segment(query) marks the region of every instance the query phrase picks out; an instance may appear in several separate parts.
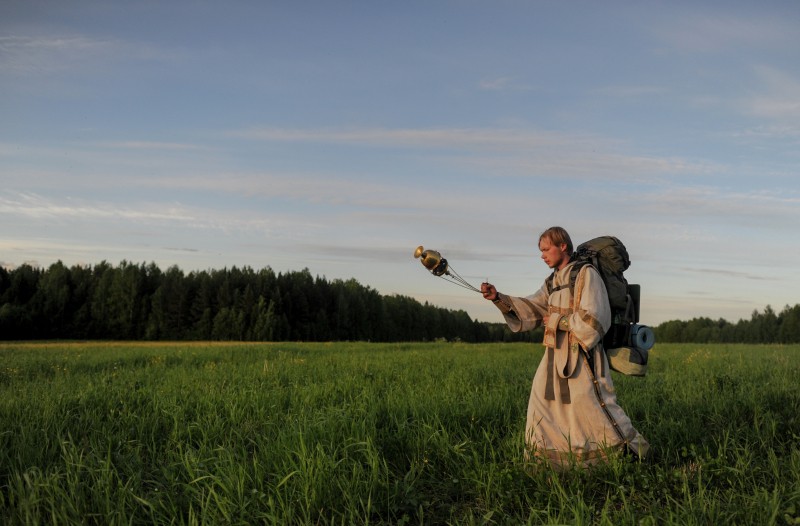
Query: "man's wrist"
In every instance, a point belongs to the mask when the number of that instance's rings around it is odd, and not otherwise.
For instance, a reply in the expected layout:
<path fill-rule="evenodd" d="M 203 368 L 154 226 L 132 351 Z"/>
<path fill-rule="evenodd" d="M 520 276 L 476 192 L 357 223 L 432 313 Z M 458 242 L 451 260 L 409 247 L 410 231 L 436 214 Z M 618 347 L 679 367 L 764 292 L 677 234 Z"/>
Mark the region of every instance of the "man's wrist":
<path fill-rule="evenodd" d="M 511 309 L 511 305 L 509 301 L 504 300 L 502 295 L 498 291 L 495 298 L 495 299 L 491 300 L 496 307 L 504 314 L 507 314 Z"/>

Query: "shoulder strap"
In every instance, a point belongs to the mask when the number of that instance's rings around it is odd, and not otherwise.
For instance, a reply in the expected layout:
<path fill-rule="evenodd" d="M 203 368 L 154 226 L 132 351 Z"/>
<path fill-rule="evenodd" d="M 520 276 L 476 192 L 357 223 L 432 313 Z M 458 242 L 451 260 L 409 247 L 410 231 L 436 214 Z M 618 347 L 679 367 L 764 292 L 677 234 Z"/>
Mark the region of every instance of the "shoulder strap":
<path fill-rule="evenodd" d="M 572 294 L 574 298 L 574 290 L 578 275 L 582 268 L 587 265 L 591 265 L 590 261 L 577 261 L 570 270 L 569 285 L 571 294 Z"/>
<path fill-rule="evenodd" d="M 553 285 L 556 272 L 554 269 L 553 273 L 546 279 L 547 290 L 550 295 L 555 292 L 569 287 L 571 295 L 574 295 L 574 290 L 578 274 L 583 267 L 592 264 L 588 261 L 576 261 L 570 270 L 569 283 L 554 287 Z"/>
<path fill-rule="evenodd" d="M 547 278 L 545 282 L 547 287 L 548 295 L 549 295 L 556 291 L 556 290 L 560 290 L 563 286 L 556 288 L 553 287 L 556 271 L 554 269 L 553 271 L 549 277 Z"/>

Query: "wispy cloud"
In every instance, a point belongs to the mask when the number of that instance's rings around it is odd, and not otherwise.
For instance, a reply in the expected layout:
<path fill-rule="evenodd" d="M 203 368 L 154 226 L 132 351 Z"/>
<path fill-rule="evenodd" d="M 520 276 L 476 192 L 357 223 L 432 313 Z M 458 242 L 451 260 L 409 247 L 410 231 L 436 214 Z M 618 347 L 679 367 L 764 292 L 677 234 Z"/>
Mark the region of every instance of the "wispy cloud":
<path fill-rule="evenodd" d="M 748 104 L 749 113 L 756 117 L 773 120 L 796 123 L 800 117 L 800 80 L 788 73 L 772 67 L 762 66 L 756 68 L 757 78 L 762 82 L 763 92 L 753 97 Z"/>
<path fill-rule="evenodd" d="M 105 229 L 123 228 L 127 231 L 137 228 L 144 228 L 147 236 L 155 235 L 163 229 L 172 228 L 214 232 L 257 232 L 263 235 L 272 235 L 277 233 L 280 238 L 294 223 L 292 215 L 254 212 L 241 209 L 228 210 L 223 206 L 209 207 L 198 204 L 185 204 L 178 202 L 164 202 L 153 199 L 142 202 L 75 199 L 68 197 L 49 197 L 37 194 L 8 192 L 0 195 L 0 217 L 5 216 L 3 224 L 28 227 L 39 223 L 52 227 L 70 225 L 79 231 L 82 225 Z M 312 218 L 294 228 L 294 233 L 317 228 Z"/>
<path fill-rule="evenodd" d="M 283 142 L 312 142 L 345 144 L 368 147 L 411 147 L 423 150 L 436 150 L 437 158 L 465 167 L 471 166 L 490 176 L 536 177 L 557 175 L 575 178 L 598 177 L 622 180 L 664 174 L 717 174 L 722 168 L 713 163 L 677 158 L 629 155 L 619 152 L 621 145 L 616 141 L 601 137 L 522 129 L 468 128 L 417 129 L 354 128 L 348 129 L 306 129 L 252 128 L 228 133 L 232 136 L 253 140 Z M 449 156 L 444 149 L 458 152 Z"/>
<path fill-rule="evenodd" d="M 161 206 L 123 207 L 113 203 L 101 204 L 73 200 L 68 198 L 57 200 L 30 193 L 22 193 L 8 196 L 0 195 L 0 214 L 6 214 L 33 219 L 66 219 L 97 220 L 118 219 L 144 221 L 169 221 L 190 222 L 199 220 L 179 205 L 174 205 L 166 208 Z"/>
<path fill-rule="evenodd" d="M 101 56 L 111 56 L 119 46 L 118 41 L 93 38 L 77 35 L 56 37 L 52 36 L 43 37 L 17 36 L 0 36 L 0 69 L 9 72 L 42 74 L 67 70 L 77 65 L 89 62 Z"/>
<path fill-rule="evenodd" d="M 772 218 L 782 220 L 775 223 L 779 225 L 786 221 L 786 226 L 795 225 L 800 218 L 800 194 L 785 191 L 775 192 L 765 190 L 749 193 L 725 191 L 717 187 L 683 186 L 684 187 L 665 188 L 661 191 L 641 198 L 638 204 L 654 213 L 694 217 L 724 217 L 753 224 L 758 218 Z"/>
<path fill-rule="evenodd" d="M 485 78 L 480 81 L 478 85 L 480 90 L 489 91 L 530 91 L 534 89 L 534 86 L 524 83 L 513 77 L 503 76 L 505 77 Z"/>
<path fill-rule="evenodd" d="M 16 35 L 0 36 L 0 69 L 7 75 L 12 74 L 25 76 L 54 74 L 73 70 L 84 67 L 108 66 L 112 61 L 116 64 L 129 60 L 150 61 L 174 61 L 182 57 L 182 53 L 173 50 L 156 47 L 149 43 L 133 42 L 115 38 L 106 38 L 76 34 L 63 35 Z"/>
<path fill-rule="evenodd" d="M 170 195 L 176 191 L 199 192 L 217 196 L 219 201 L 225 196 L 250 198 L 254 210 L 261 209 L 270 220 L 278 220 L 284 228 L 295 229 L 299 228 L 326 229 L 335 224 L 356 227 L 361 230 L 382 225 L 389 229 L 401 224 L 407 225 L 430 222 L 432 217 L 438 217 L 437 224 L 444 225 L 450 221 L 464 223 L 482 220 L 474 212 L 476 206 L 522 206 L 526 201 L 523 197 L 497 195 L 488 197 L 466 189 L 455 199 L 443 200 L 440 194 L 423 185 L 396 180 L 361 178 L 336 174 L 247 172 L 237 173 L 228 172 L 212 175 L 156 178 L 142 184 L 152 188 L 159 188 Z"/>
<path fill-rule="evenodd" d="M 680 269 L 685 272 L 698 273 L 698 274 L 729 277 L 733 278 L 760 281 L 780 281 L 782 277 L 772 277 L 765 275 L 761 275 L 719 268 L 689 268 L 685 267 Z"/>
<path fill-rule="evenodd" d="M 166 142 L 144 141 L 119 141 L 117 142 L 98 143 L 101 147 L 131 150 L 171 150 L 175 151 L 207 149 L 207 147 L 202 147 L 195 144 L 185 143 Z"/>
<path fill-rule="evenodd" d="M 402 147 L 414 146 L 422 148 L 497 149 L 574 144 L 591 140 L 587 137 L 567 136 L 552 132 L 511 129 L 463 128 L 414 129 L 410 128 L 330 128 L 324 129 L 252 128 L 228 132 L 229 136 L 252 140 L 269 141 L 339 143 L 379 146 Z"/>
<path fill-rule="evenodd" d="M 352 179 L 343 179 L 331 174 L 326 174 L 263 172 L 249 173 L 225 172 L 221 173 L 180 177 L 165 177 L 143 181 L 143 185 L 156 188 L 175 190 L 187 190 L 235 194 L 243 196 L 295 200 L 313 203 L 346 204 L 389 204 L 382 200 L 396 191 L 395 185 Z"/>
<path fill-rule="evenodd" d="M 613 85 L 599 88 L 593 91 L 597 94 L 605 96 L 622 98 L 639 97 L 648 97 L 665 94 L 670 90 L 666 86 L 643 85 Z"/>
<path fill-rule="evenodd" d="M 692 6 L 691 10 L 681 12 L 673 16 L 666 16 L 659 19 L 660 24 L 653 32 L 673 49 L 698 53 L 713 53 L 729 51 L 733 48 L 757 47 L 759 48 L 789 45 L 798 43 L 796 28 L 790 19 L 780 18 L 767 14 L 755 14 L 751 16 L 744 16 L 740 14 L 726 14 L 718 12 L 705 14 Z"/>
<path fill-rule="evenodd" d="M 752 139 L 783 140 L 787 140 L 796 144 L 800 139 L 800 125 L 788 124 L 771 124 L 758 126 L 735 133 L 733 137 L 748 139 Z M 796 152 L 799 156 L 800 152 Z"/>
<path fill-rule="evenodd" d="M 488 174 L 525 178 L 544 177 L 561 177 L 574 180 L 597 181 L 613 181 L 628 182 L 635 181 L 656 184 L 680 176 L 714 175 L 723 172 L 723 167 L 712 162 L 673 158 L 622 154 L 607 150 L 583 149 L 577 147 L 569 151 L 561 150 L 523 151 L 517 155 L 501 157 L 472 157 L 461 161 L 475 167 L 480 166 Z"/>

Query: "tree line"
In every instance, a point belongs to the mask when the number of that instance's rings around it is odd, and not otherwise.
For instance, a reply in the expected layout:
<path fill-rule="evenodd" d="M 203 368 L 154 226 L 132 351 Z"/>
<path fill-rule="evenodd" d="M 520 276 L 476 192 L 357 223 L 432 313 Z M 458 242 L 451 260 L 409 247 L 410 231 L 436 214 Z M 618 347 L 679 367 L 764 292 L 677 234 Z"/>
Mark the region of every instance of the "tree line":
<path fill-rule="evenodd" d="M 401 295 L 383 295 L 353 279 L 328 281 L 325 277 L 313 277 L 308 269 L 278 274 L 268 267 L 256 271 L 249 267 L 187 272 L 174 265 L 163 271 L 154 264 L 135 264 L 125 261 L 115 266 L 104 261 L 94 266 L 66 266 L 60 261 L 45 269 L 25 264 L 11 270 L 0 267 L 0 340 L 49 339 L 204 340 L 279 341 L 431 341 L 440 340 L 474 342 L 513 341 L 541 342 L 542 330 L 512 334 L 504 324 L 473 321 L 465 311 L 444 309 Z M 732 323 L 722 319 L 698 318 L 687 321 L 671 320 L 654 327 L 657 342 L 696 343 L 800 343 L 800 305 L 787 306 L 778 314 L 768 305 L 763 312 L 754 311 L 750 319 Z"/>
<path fill-rule="evenodd" d="M 800 303 L 793 307 L 785 306 L 781 312 L 777 313 L 768 305 L 763 312 L 754 311 L 749 320 L 745 319 L 732 323 L 722 319 L 715 320 L 705 317 L 697 318 L 687 321 L 666 321 L 653 329 L 658 342 L 697 343 L 774 343 L 781 344 L 800 343 Z"/>
<path fill-rule="evenodd" d="M 277 274 L 269 267 L 258 270 L 249 267 L 185 272 L 175 265 L 163 270 L 154 264 L 135 264 L 125 261 L 115 266 L 105 261 L 93 266 L 67 266 L 59 261 L 45 269 L 25 264 L 10 270 L 0 268 L 0 340 L 44 339 L 200 340 L 283 341 L 431 341 L 440 340 L 474 342 L 509 341 L 541 341 L 541 331 L 514 335 L 502 324 L 473 321 L 465 311 L 444 309 L 401 295 L 383 295 L 353 279 L 328 281 L 325 277 L 313 277 L 308 269 Z"/>

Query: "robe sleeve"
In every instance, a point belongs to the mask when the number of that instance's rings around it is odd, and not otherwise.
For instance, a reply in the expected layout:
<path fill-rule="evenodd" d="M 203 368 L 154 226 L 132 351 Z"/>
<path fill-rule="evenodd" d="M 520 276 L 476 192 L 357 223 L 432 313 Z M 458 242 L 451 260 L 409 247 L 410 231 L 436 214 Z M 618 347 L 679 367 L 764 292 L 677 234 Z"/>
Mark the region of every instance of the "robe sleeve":
<path fill-rule="evenodd" d="M 542 318 L 548 313 L 548 293 L 545 285 L 532 295 L 525 297 L 517 297 L 501 295 L 502 301 L 511 309 L 503 313 L 504 318 L 509 328 L 513 332 L 522 332 L 531 330 L 539 327 L 542 323 Z"/>
<path fill-rule="evenodd" d="M 576 281 L 575 289 L 575 298 L 578 302 L 572 314 L 568 316 L 569 329 L 584 349 L 591 349 L 599 343 L 611 325 L 611 312 L 606 288 L 599 273 L 594 267 L 587 265 L 580 272 Z"/>

